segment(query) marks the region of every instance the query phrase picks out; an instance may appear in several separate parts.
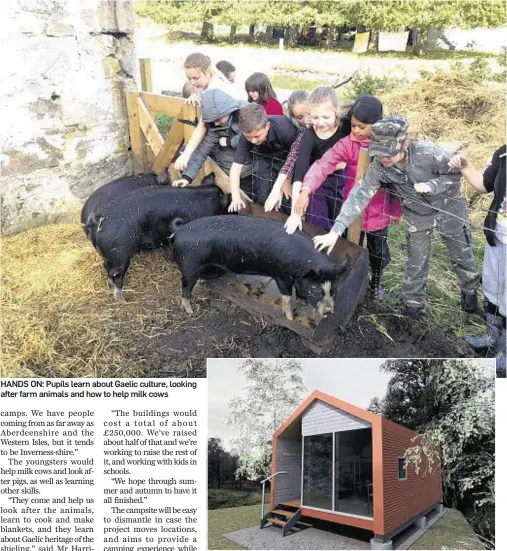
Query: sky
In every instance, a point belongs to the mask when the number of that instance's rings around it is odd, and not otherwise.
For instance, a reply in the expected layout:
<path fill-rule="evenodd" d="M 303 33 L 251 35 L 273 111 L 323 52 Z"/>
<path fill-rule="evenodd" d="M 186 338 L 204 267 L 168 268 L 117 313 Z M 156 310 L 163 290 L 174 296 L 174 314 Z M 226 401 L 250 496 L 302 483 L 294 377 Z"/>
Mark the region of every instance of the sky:
<path fill-rule="evenodd" d="M 338 358 L 326 359 L 304 358 L 298 360 L 303 368 L 303 381 L 309 391 L 303 397 L 302 401 L 315 390 L 319 390 L 362 408 L 366 409 L 374 397 L 382 398 L 386 392 L 388 382 L 392 375 L 379 369 L 386 359 L 346 359 Z M 234 358 L 230 359 L 207 359 L 208 394 L 208 437 L 220 437 L 226 450 L 230 451 L 230 439 L 233 431 L 224 423 L 228 413 L 228 404 L 231 398 L 245 396 L 246 379 L 236 370 L 243 359 Z M 492 360 L 476 360 L 487 368 L 492 368 Z"/>

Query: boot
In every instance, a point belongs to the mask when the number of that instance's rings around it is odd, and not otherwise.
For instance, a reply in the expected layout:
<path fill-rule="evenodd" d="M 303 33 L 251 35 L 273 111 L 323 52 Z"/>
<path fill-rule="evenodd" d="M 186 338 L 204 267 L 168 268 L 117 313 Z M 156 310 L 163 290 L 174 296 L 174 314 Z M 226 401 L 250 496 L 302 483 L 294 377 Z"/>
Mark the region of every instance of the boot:
<path fill-rule="evenodd" d="M 466 293 L 462 291 L 461 294 L 461 309 L 468 313 L 472 313 L 476 311 L 478 304 L 478 298 L 476 292 L 472 293 Z"/>
<path fill-rule="evenodd" d="M 405 315 L 413 319 L 418 320 L 423 320 L 426 316 L 426 312 L 424 308 L 418 308 L 407 306 L 405 306 Z"/>
<path fill-rule="evenodd" d="M 486 333 L 480 336 L 465 336 L 465 339 L 474 350 L 497 347 L 502 330 L 502 317 L 498 315 L 487 312 L 486 317 L 487 330 Z M 505 342 L 504 344 L 504 350 L 505 348 Z"/>

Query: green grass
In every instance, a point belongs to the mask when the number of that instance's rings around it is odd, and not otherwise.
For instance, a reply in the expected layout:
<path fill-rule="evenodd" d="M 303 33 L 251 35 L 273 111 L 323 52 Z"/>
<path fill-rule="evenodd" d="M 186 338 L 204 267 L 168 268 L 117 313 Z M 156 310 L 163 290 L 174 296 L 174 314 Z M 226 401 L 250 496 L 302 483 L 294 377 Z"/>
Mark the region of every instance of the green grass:
<path fill-rule="evenodd" d="M 224 534 L 259 525 L 260 521 L 260 505 L 251 505 L 249 506 L 208 511 L 208 549 L 245 549 L 231 540 L 224 537 Z"/>
<path fill-rule="evenodd" d="M 440 520 L 435 523 L 410 549 L 419 550 L 460 549 L 482 549 L 484 548 L 479 539 L 465 518 L 459 511 L 452 509 L 446 509 L 446 512 Z"/>
<path fill-rule="evenodd" d="M 212 510 L 222 508 L 227 508 L 251 505 L 257 504 L 261 504 L 261 492 L 247 492 L 235 491 L 224 489 L 208 489 L 208 509 Z M 266 497 L 266 503 L 269 503 L 269 495 L 267 492 Z"/>
<path fill-rule="evenodd" d="M 289 90 L 305 90 L 312 92 L 316 88 L 320 86 L 329 86 L 330 82 L 327 80 L 319 79 L 317 80 L 287 75 L 276 75 L 271 77 L 270 78 L 271 82 L 274 87 Z"/>
<path fill-rule="evenodd" d="M 333 75 L 337 78 L 341 75 L 335 71 L 331 71 L 322 69 L 314 69 L 309 67 L 287 64 L 277 65 L 273 66 L 274 70 L 281 71 L 304 72 L 308 73 L 325 74 Z"/>
<path fill-rule="evenodd" d="M 155 114 L 154 118 L 156 124 L 164 139 L 166 139 L 168 133 L 174 122 L 177 118 L 168 115 L 160 114 Z"/>
<path fill-rule="evenodd" d="M 483 332 L 484 323 L 481 314 L 467 314 L 461 311 L 459 306 L 460 296 L 460 290 L 457 278 L 452 268 L 451 261 L 446 248 L 437 232 L 433 232 L 430 261 L 430 270 L 427 285 L 427 308 L 429 319 L 437 325 L 461 337 L 466 334 L 479 334 Z M 405 231 L 406 225 L 403 220 L 398 226 L 390 228 L 388 238 L 389 247 L 392 258 L 391 262 L 383 274 L 382 283 L 386 298 L 383 304 L 389 309 L 400 311 L 401 307 L 401 295 L 404 277 L 406 258 L 406 244 Z M 472 232 L 472 243 L 477 266 L 482 266 L 484 251 L 484 239 L 481 228 L 474 228 Z"/>

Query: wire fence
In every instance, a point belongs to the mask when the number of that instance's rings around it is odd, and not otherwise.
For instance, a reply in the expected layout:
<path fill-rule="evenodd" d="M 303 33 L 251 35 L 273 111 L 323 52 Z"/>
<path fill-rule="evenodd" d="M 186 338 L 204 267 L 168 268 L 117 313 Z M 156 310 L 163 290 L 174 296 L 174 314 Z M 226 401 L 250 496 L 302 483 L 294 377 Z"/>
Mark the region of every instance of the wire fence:
<path fill-rule="evenodd" d="M 412 208 L 420 208 L 430 212 L 427 219 L 432 219 L 432 225 L 423 229 L 427 234 L 428 246 L 431 250 L 429 260 L 429 272 L 423 289 L 427 298 L 427 309 L 431 320 L 460 336 L 467 334 L 481 334 L 485 328 L 480 311 L 472 315 L 463 311 L 460 306 L 461 290 L 456 271 L 469 270 L 471 266 L 463 266 L 463 258 L 456 258 L 456 251 L 467 250 L 473 253 L 477 273 L 481 275 L 486 241 L 483 232 L 483 220 L 486 213 L 470 218 L 466 201 L 460 192 L 454 196 L 444 193 L 438 196 L 442 198 L 436 206 L 422 194 L 415 196 L 411 195 L 409 199 Z M 405 278 L 405 271 L 408 255 L 412 260 L 418 256 L 408 252 L 407 237 L 414 229 L 403 220 L 393 217 L 393 201 L 398 201 L 401 205 L 406 198 L 386 183 L 381 186 L 385 191 L 381 203 L 377 198 L 375 215 L 384 219 L 387 237 L 387 247 L 381 247 L 383 265 L 390 264 L 384 271 L 381 281 L 385 296 L 384 305 L 393 307 L 393 311 L 400 312 Z M 306 215 L 306 220 L 329 231 L 344 202 L 343 191 L 346 184 L 351 188 L 351 179 L 355 185 L 355 179 L 338 171 L 323 185 L 312 194 Z M 241 186 L 253 201 L 263 204 L 286 157 L 274 158 L 253 149 L 253 175 L 251 180 Z M 497 286 L 497 304 L 506 303 L 503 295 L 505 282 L 491 280 L 487 281 L 489 290 Z M 370 236 L 377 232 L 368 230 L 372 215 L 367 207 L 363 213 L 364 246 Z M 505 272 L 505 258 L 498 254 L 496 273 Z M 425 273 L 424 260 L 412 267 L 412 271 Z M 327 208 L 319 211 L 311 207 L 320 200 Z M 290 214 L 290 202 L 284 201 L 282 209 L 286 214 Z M 482 288 L 478 288 L 479 300 L 483 298 Z M 493 229 L 493 234 L 500 238 L 502 234 Z M 436 234 L 440 236 L 440 240 L 435 239 Z"/>

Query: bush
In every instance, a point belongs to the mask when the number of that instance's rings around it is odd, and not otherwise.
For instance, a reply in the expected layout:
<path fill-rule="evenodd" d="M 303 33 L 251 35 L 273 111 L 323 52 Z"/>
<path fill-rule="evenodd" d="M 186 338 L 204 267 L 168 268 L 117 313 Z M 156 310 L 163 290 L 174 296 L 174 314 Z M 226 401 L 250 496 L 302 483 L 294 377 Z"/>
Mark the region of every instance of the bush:
<path fill-rule="evenodd" d="M 368 70 L 365 72 L 360 72 L 348 86 L 343 95 L 345 101 L 354 101 L 358 96 L 365 95 L 379 95 L 392 90 L 403 83 L 405 79 L 394 77 L 379 77 L 374 75 Z"/>
<path fill-rule="evenodd" d="M 222 489 L 208 489 L 208 510 L 246 506 L 260 504 L 261 502 L 261 492 L 245 492 Z M 266 503 L 269 504 L 269 494 L 266 492 Z"/>
<path fill-rule="evenodd" d="M 168 115 L 160 114 L 155 114 L 154 119 L 158 129 L 162 135 L 165 140 L 167 135 L 173 124 L 176 118 Z"/>

